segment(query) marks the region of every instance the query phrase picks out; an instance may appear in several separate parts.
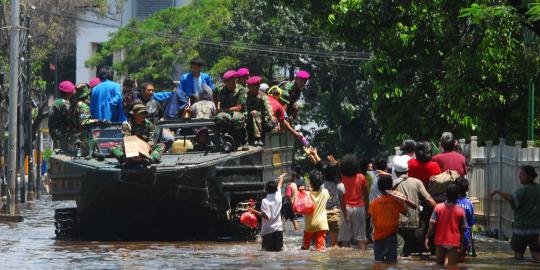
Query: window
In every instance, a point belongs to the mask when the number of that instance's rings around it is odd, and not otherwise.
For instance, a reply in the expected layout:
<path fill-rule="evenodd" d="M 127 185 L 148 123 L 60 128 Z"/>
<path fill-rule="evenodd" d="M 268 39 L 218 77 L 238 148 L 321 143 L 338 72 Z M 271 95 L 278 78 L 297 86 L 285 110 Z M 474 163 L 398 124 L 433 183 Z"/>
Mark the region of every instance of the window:
<path fill-rule="evenodd" d="M 149 16 L 149 15 L 162 9 L 168 8 L 174 6 L 176 1 L 172 0 L 136 0 L 136 17 L 140 19 L 144 19 Z"/>

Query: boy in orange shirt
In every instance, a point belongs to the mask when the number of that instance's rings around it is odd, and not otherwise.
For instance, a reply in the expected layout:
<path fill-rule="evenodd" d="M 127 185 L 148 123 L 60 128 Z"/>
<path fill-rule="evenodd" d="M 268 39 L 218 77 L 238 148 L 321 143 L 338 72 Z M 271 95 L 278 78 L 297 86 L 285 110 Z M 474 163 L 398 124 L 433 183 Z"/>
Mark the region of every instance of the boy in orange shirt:
<path fill-rule="evenodd" d="M 397 262 L 397 233 L 399 230 L 399 219 L 400 213 L 404 214 L 407 213 L 406 204 L 403 202 L 389 195 L 387 191 L 392 189 L 392 176 L 387 174 L 380 174 L 377 184 L 382 196 L 372 201 L 367 212 L 371 215 L 374 228 L 374 251 L 375 261 L 395 263 Z"/>

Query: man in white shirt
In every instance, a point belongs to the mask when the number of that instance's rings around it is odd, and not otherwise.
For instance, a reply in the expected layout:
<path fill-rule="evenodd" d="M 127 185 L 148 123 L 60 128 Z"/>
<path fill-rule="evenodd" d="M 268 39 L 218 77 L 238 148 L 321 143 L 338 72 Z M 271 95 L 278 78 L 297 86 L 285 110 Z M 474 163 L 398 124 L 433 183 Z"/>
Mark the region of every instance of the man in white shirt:
<path fill-rule="evenodd" d="M 251 212 L 262 217 L 262 222 L 260 234 L 262 239 L 262 249 L 268 251 L 281 251 L 283 248 L 283 224 L 281 218 L 282 198 L 281 189 L 286 173 L 280 175 L 277 181 L 271 181 L 266 183 L 265 189 L 267 194 L 265 199 L 262 200 L 261 207 L 261 211 L 259 212 L 253 209 L 250 209 Z"/>

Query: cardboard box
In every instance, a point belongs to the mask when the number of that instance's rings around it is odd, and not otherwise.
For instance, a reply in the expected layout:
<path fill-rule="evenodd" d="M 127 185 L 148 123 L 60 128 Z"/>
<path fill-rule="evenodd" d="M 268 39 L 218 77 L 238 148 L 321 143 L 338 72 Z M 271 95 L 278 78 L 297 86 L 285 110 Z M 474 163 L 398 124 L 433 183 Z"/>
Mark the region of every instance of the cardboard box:
<path fill-rule="evenodd" d="M 149 154 L 151 149 L 150 145 L 136 136 L 128 136 L 123 138 L 124 142 L 125 154 L 128 159 L 131 158 L 135 158 L 140 156 L 141 155 L 148 158 L 148 159 L 152 159 L 151 158 Z"/>

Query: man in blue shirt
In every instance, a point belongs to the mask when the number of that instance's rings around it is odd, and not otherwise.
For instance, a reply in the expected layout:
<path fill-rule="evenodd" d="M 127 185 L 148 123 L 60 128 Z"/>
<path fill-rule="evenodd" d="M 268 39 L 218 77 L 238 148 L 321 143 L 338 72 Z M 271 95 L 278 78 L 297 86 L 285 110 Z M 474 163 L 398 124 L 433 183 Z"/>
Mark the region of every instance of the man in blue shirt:
<path fill-rule="evenodd" d="M 95 86 L 92 91 L 90 102 L 90 110 L 92 118 L 100 120 L 108 120 L 112 122 L 125 122 L 127 119 L 123 107 L 123 98 L 120 85 L 112 81 L 114 73 L 111 67 L 103 67 L 100 71 L 98 76 L 101 81 L 101 83 Z"/>
<path fill-rule="evenodd" d="M 175 93 L 173 93 L 168 102 L 163 116 L 168 119 L 172 119 L 177 118 L 178 114 L 186 107 L 190 96 L 194 95 L 197 96 L 201 93 L 204 85 L 208 85 L 213 91 L 215 87 L 211 77 L 209 74 L 201 72 L 204 62 L 201 58 L 197 57 L 190 61 L 190 72 L 184 74 L 180 77 L 179 86 Z"/>

